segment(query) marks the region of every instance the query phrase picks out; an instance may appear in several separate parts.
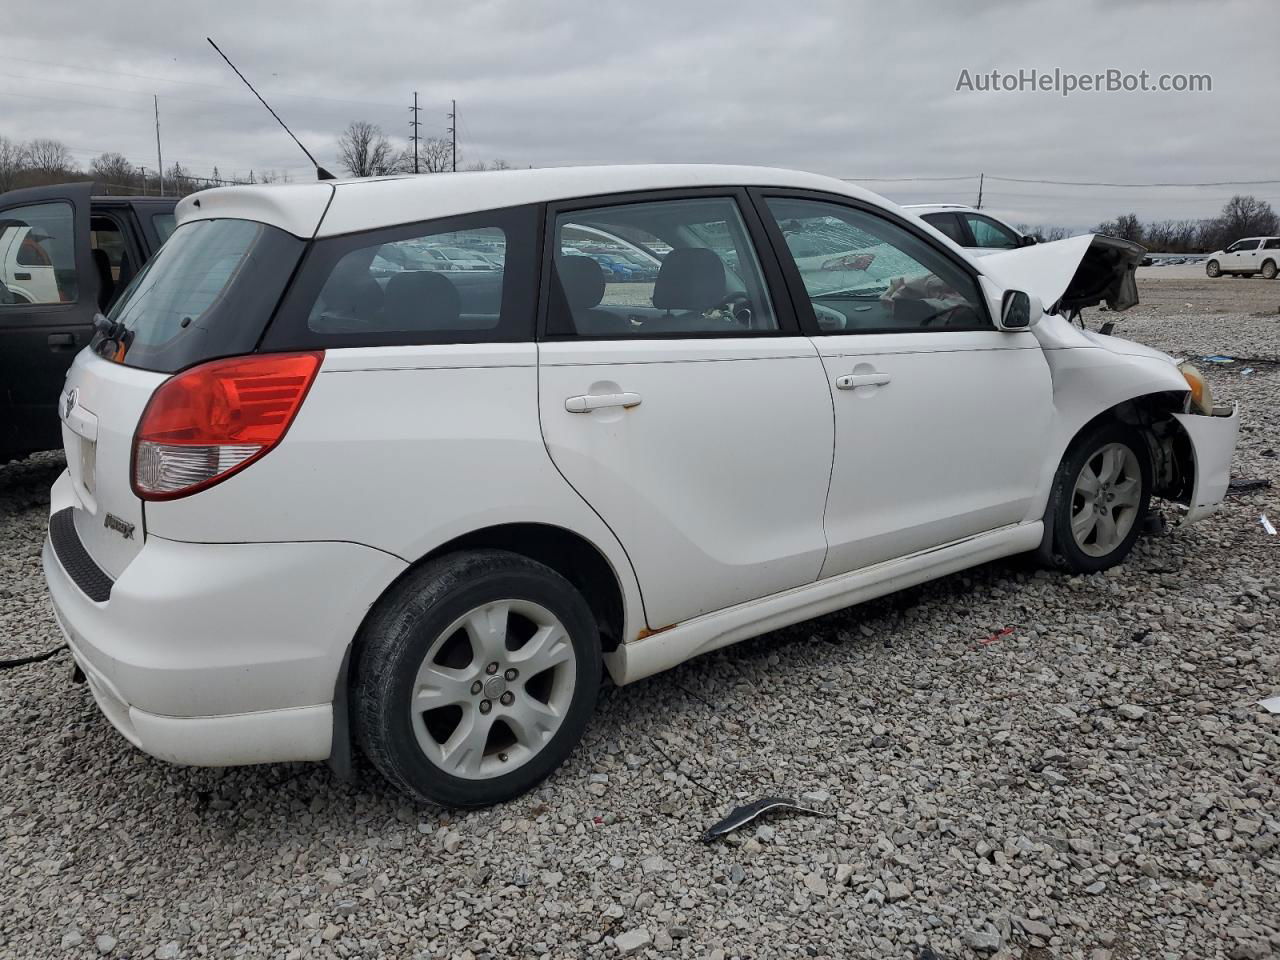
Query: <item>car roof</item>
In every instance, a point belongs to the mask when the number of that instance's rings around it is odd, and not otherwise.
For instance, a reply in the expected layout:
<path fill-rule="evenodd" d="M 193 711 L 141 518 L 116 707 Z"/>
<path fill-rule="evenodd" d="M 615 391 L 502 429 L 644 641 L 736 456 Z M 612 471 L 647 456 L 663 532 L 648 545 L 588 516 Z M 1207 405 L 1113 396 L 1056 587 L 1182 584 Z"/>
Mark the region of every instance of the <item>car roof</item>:
<path fill-rule="evenodd" d="M 961 210 L 978 212 L 975 208 L 970 205 L 962 204 L 941 203 L 937 204 L 910 204 L 902 205 L 902 209 L 917 212 L 936 212 L 959 211 Z"/>
<path fill-rule="evenodd" d="M 202 191 L 178 203 L 178 222 L 229 217 L 268 223 L 301 237 L 330 236 L 505 207 L 616 193 L 703 187 L 763 186 L 818 190 L 865 200 L 896 210 L 895 205 L 872 192 L 843 181 L 811 173 L 765 167 L 707 164 L 595 166 L 397 176 L 286 184 L 231 186 Z"/>

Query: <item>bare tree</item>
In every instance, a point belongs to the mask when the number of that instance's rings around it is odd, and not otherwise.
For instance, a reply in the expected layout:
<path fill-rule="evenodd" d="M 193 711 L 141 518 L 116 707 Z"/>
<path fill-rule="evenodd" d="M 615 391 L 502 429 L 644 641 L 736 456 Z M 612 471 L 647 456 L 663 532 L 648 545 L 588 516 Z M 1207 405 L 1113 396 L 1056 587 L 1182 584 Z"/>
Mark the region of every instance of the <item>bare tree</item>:
<path fill-rule="evenodd" d="M 108 194 L 127 194 L 136 192 L 138 187 L 134 184 L 135 172 L 133 165 L 120 153 L 107 152 L 100 155 L 91 162 L 90 172 L 95 180 L 104 186 Z"/>
<path fill-rule="evenodd" d="M 1268 202 L 1247 195 L 1235 195 L 1225 204 L 1218 220 L 1220 235 L 1220 247 L 1242 237 L 1276 234 L 1278 223 L 1277 216 Z"/>
<path fill-rule="evenodd" d="M 1136 242 L 1142 242 L 1144 234 L 1144 227 L 1135 212 L 1119 216 L 1116 220 L 1105 222 L 1094 228 L 1093 232 Z"/>
<path fill-rule="evenodd" d="M 452 168 L 453 148 L 450 140 L 442 137 L 421 139 L 419 146 L 419 164 L 422 172 L 431 173 L 449 172 Z"/>
<path fill-rule="evenodd" d="M 16 188 L 18 181 L 18 176 L 27 164 L 27 152 L 25 146 L 0 135 L 0 193 Z"/>
<path fill-rule="evenodd" d="M 74 162 L 67 147 L 61 141 L 48 138 L 38 138 L 29 142 L 26 148 L 28 165 L 32 171 L 44 177 L 60 176 L 75 172 Z"/>
<path fill-rule="evenodd" d="M 352 121 L 338 140 L 338 161 L 354 177 L 376 176 L 394 172 L 403 161 L 403 157 L 395 155 L 389 142 L 378 125 L 364 121 Z"/>

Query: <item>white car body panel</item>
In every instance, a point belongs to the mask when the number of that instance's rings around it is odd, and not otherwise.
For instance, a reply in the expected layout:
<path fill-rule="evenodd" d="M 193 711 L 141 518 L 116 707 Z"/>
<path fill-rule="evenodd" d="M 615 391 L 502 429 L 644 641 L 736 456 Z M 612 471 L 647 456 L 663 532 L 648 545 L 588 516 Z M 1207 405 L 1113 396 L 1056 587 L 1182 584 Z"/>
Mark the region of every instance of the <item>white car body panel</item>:
<path fill-rule="evenodd" d="M 1220 507 L 1230 481 L 1230 465 L 1238 434 L 1239 424 L 1239 410 L 1233 408 L 1229 417 L 1208 417 L 1191 414 L 1176 414 L 1175 418 L 1190 438 L 1196 463 L 1195 484 L 1184 523 L 1190 523 L 1212 514 Z"/>
<path fill-rule="evenodd" d="M 131 488 L 131 462 L 134 429 L 155 389 L 169 377 L 165 375 L 115 364 L 84 350 L 74 359 L 58 404 L 63 416 L 63 435 L 75 511 L 74 519 L 78 536 L 98 564 L 114 578 L 119 577 L 142 548 L 144 524 L 142 503 Z M 134 528 L 128 538 L 108 527 L 107 516 Z"/>
<path fill-rule="evenodd" d="M 612 676 L 627 684 L 670 668 L 694 657 L 773 630 L 984 563 L 1034 549 L 1042 539 L 1043 525 L 1038 520 L 985 533 L 960 542 L 822 580 L 814 584 L 710 614 L 628 644 L 608 657 Z"/>
<path fill-rule="evenodd" d="M 55 612 L 104 712 L 135 744 L 167 760 L 208 764 L 317 759 L 330 755 L 341 666 L 369 608 L 406 569 L 459 537 L 505 524 L 541 524 L 571 532 L 595 546 L 617 581 L 622 602 L 621 644 L 603 657 L 617 683 L 629 682 L 749 636 L 1041 544 L 1051 480 L 1064 451 L 1086 422 L 1120 403 L 1153 394 L 1187 395 L 1187 384 L 1169 357 L 1139 345 L 1078 330 L 1051 314 L 1027 332 L 939 330 L 922 333 L 424 345 L 331 349 L 280 446 L 238 473 L 192 496 L 140 504 L 129 483 L 132 434 L 149 396 L 167 378 L 82 354 L 69 375 L 64 418 L 70 466 L 52 489 L 51 512 L 77 507 L 76 530 L 88 553 L 115 579 L 109 600 L 98 604 L 79 590 L 48 543 L 43 557 Z M 298 235 L 323 237 L 513 205 L 671 187 L 755 185 L 812 189 L 898 210 L 866 190 L 815 175 L 748 167 L 640 166 L 449 175 L 208 190 L 179 204 L 178 220 L 242 216 Z M 1083 237 L 978 259 L 926 225 L 931 236 L 976 266 L 993 313 L 1005 289 L 1022 289 L 1048 305 L 1061 298 L 1092 238 Z M 1196 475 L 1188 519 L 1205 515 L 1225 491 L 1238 418 L 1176 414 L 1194 449 Z M 636 393 L 640 404 L 572 414 L 565 401 L 597 393 Z M 841 389 L 838 378 L 885 373 L 889 381 Z M 76 445 L 91 438 L 97 455 L 91 478 Z M 104 526 L 105 512 L 136 528 L 132 539 Z"/>
<path fill-rule="evenodd" d="M 644 594 L 650 626 L 654 629 L 816 580 L 826 551 L 822 517 L 832 462 L 832 404 L 813 342 L 804 337 L 554 342 L 541 344 L 540 409 L 547 448 L 560 471 L 627 546 Z M 612 406 L 585 413 L 568 413 L 565 401 L 572 396 L 634 392 L 640 402 L 632 408 Z"/>
<path fill-rule="evenodd" d="M 342 541 L 363 544 L 411 562 L 464 533 L 508 523 L 542 523 L 576 532 L 598 547 L 624 590 L 629 632 L 643 628 L 642 604 L 626 554 L 594 511 L 565 483 L 545 449 L 538 424 L 536 344 L 524 343 L 351 348 L 327 350 L 323 366 L 284 443 L 250 468 L 190 498 L 147 504 L 148 531 L 173 540 L 207 543 L 258 541 Z M 360 490 L 359 502 L 344 501 L 342 490 Z M 389 580 L 375 588 L 369 603 L 387 587 Z"/>
<path fill-rule="evenodd" d="M 1040 451 L 1050 418 L 1050 373 L 1038 344 L 1030 332 L 989 331 L 867 334 L 816 338 L 835 402 L 836 451 L 825 525 L 830 548 L 822 576 L 844 573 L 953 542 L 1022 520 L 1036 492 Z M 839 389 L 836 382 L 843 375 L 881 374 L 892 378 L 884 384 Z M 989 420 L 999 427 L 985 431 L 982 442 L 974 442 L 972 426 Z"/>
<path fill-rule="evenodd" d="M 218 188 L 183 199 L 175 209 L 177 223 L 231 216 L 271 223 L 299 237 L 326 237 L 379 227 L 511 206 L 630 191 L 730 185 L 778 186 L 818 190 L 864 200 L 897 212 L 896 204 L 850 183 L 815 174 L 766 167 L 689 164 L 541 168 L 483 173 L 453 173 L 360 179 L 277 186 L 237 186 Z"/>

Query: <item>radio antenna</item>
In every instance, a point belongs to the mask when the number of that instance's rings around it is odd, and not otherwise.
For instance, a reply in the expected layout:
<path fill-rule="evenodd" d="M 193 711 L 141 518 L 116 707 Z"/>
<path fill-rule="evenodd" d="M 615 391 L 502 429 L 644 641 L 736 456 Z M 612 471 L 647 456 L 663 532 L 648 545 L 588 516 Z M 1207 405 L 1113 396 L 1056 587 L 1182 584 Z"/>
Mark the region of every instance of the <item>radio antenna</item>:
<path fill-rule="evenodd" d="M 317 171 L 317 179 L 322 181 L 336 179 L 333 174 L 318 164 L 314 157 L 293 133 L 279 116 L 211 38 L 205 38 L 243 82 L 305 154 Z"/>

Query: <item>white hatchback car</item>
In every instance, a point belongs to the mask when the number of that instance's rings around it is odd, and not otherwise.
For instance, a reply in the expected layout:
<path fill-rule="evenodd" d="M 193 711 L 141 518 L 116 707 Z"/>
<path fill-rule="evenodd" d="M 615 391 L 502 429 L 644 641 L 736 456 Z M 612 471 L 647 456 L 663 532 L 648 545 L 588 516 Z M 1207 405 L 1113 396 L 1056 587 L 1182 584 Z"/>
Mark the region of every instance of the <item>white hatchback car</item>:
<path fill-rule="evenodd" d="M 1054 312 L 1101 301 L 1132 304 L 1135 246 L 1086 236 L 977 260 L 880 197 L 833 179 L 782 170 L 713 166 L 636 166 L 535 170 L 214 189 L 182 201 L 177 229 L 73 363 L 61 401 L 68 469 L 54 484 L 44 564 L 53 608 L 102 712 L 134 744 L 162 759 L 204 766 L 321 759 L 347 770 L 356 746 L 402 791 L 445 804 L 473 807 L 513 797 L 545 778 L 572 751 L 592 712 L 603 669 L 625 684 L 744 638 L 999 557 L 1030 551 L 1069 571 L 1097 571 L 1125 558 L 1153 494 L 1185 503 L 1189 520 L 1208 514 L 1225 494 L 1237 412 L 1214 406 L 1197 372 L 1139 344 L 1077 330 Z M 484 272 L 370 271 L 372 262 L 424 244 L 502 243 L 502 268 Z M 566 236 L 611 236 L 660 262 L 656 278 L 607 283 L 593 259 L 562 255 Z"/>
<path fill-rule="evenodd" d="M 963 204 L 908 204 L 901 207 L 919 217 L 961 246 L 980 256 L 1016 249 L 1038 243 L 1036 237 L 1023 234 L 1007 223 L 991 214 Z"/>

